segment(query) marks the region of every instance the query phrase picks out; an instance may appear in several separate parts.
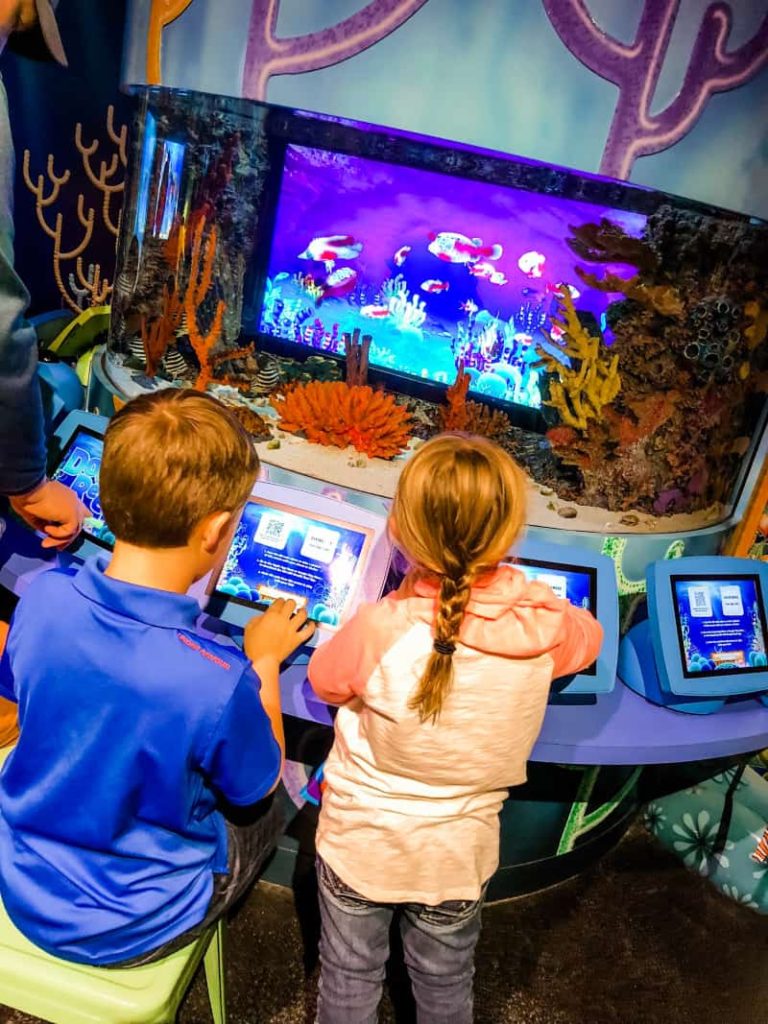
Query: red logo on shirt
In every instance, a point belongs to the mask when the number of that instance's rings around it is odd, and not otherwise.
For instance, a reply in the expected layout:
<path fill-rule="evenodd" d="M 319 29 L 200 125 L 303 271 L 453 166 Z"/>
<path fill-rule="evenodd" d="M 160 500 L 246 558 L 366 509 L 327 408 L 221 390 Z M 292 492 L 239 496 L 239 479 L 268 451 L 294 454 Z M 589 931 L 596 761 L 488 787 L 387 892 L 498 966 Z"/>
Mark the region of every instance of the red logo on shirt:
<path fill-rule="evenodd" d="M 185 634 L 179 633 L 177 635 L 182 643 L 216 665 L 226 670 L 231 668 L 230 664 L 207 650 L 198 643 Z"/>

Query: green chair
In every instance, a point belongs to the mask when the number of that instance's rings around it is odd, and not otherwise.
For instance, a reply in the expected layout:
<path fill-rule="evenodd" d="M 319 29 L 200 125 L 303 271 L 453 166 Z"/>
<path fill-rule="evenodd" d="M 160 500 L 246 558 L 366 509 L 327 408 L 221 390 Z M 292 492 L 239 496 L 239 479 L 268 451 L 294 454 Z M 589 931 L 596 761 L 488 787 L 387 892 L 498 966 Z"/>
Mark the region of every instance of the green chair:
<path fill-rule="evenodd" d="M 106 969 L 72 963 L 54 958 L 29 942 L 15 927 L 0 902 L 0 1006 L 22 1011 L 57 1024 L 171 1024 L 200 962 L 203 958 L 214 1024 L 226 1024 L 226 999 L 224 977 L 224 945 L 225 925 L 223 919 L 197 941 L 164 959 L 146 966 L 126 969 Z M 12 748 L 0 749 L 1 765 Z"/>

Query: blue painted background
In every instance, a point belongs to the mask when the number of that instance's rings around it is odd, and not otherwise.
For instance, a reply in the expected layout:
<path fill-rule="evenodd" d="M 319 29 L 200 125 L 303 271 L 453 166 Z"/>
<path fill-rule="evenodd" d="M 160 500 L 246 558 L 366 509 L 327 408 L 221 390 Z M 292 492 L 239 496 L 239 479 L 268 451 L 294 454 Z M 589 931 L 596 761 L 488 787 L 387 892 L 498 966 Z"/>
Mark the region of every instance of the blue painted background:
<path fill-rule="evenodd" d="M 617 97 L 617 88 L 594 74 L 571 54 L 553 29 L 539 0 L 430 0 L 410 20 L 378 44 L 340 64 L 319 71 L 270 78 L 267 94 L 268 101 L 454 139 L 590 171 L 598 169 Z M 631 180 L 682 195 L 768 217 L 768 71 L 764 70 L 742 88 L 713 96 L 692 131 L 673 148 L 636 162 Z M 233 95 L 240 95 L 250 3 L 246 0 L 196 0 L 163 34 L 163 84 Z M 707 0 L 682 0 L 652 110 L 662 109 L 679 90 Z M 277 36 L 302 35 L 337 23 L 362 8 L 364 0 L 281 0 Z M 130 0 L 123 78 L 130 83 L 144 82 L 146 28 L 151 0 Z M 605 30 L 623 42 L 633 40 L 643 0 L 587 0 L 594 19 Z M 735 15 L 729 50 L 751 37 L 768 10 L 768 0 L 730 0 Z"/>

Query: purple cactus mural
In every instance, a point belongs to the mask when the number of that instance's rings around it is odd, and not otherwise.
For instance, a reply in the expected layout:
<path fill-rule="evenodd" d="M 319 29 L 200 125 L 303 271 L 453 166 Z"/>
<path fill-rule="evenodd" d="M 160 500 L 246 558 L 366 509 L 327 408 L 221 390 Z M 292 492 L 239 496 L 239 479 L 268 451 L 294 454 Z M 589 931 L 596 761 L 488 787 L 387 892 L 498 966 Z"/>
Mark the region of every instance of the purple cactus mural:
<path fill-rule="evenodd" d="M 592 19 L 585 0 L 543 0 L 543 5 L 554 28 L 569 50 L 592 71 L 619 86 L 619 97 L 600 166 L 600 172 L 613 177 L 627 179 L 637 158 L 667 149 L 679 141 L 695 124 L 712 94 L 740 87 L 768 63 L 768 13 L 754 36 L 737 49 L 727 50 L 732 23 L 732 11 L 729 3 L 713 2 L 705 10 L 680 92 L 665 110 L 652 114 L 651 105 L 680 5 L 680 0 L 645 0 L 635 39 L 631 44 L 624 44 L 605 33 Z"/>
<path fill-rule="evenodd" d="M 252 9 L 243 76 L 242 95 L 250 99 L 265 100 L 268 80 L 272 75 L 301 73 L 315 70 L 338 63 L 363 51 L 394 31 L 424 5 L 428 0 L 372 0 L 355 14 L 324 30 L 300 36 L 280 38 L 275 35 L 281 0 L 254 0 Z"/>

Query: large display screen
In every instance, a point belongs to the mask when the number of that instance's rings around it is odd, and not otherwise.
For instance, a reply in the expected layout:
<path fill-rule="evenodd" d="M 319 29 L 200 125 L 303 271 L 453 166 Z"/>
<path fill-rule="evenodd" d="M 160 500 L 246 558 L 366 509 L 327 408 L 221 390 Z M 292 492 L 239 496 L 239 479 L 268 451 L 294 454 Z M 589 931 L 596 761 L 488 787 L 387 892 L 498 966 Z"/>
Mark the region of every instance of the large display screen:
<path fill-rule="evenodd" d="M 595 614 L 597 603 L 597 581 L 595 568 L 576 567 L 553 563 L 520 558 L 513 563 L 529 580 L 543 583 L 549 586 L 558 598 L 566 599 L 574 606 L 584 608 Z M 596 665 L 594 664 L 583 670 L 582 674 L 596 675 Z"/>
<path fill-rule="evenodd" d="M 746 574 L 729 576 L 700 576 L 672 575 L 670 579 L 684 677 L 693 678 L 725 672 L 736 673 L 764 672 L 768 664 L 766 653 L 766 620 L 759 576 Z"/>
<path fill-rule="evenodd" d="M 247 503 L 216 586 L 216 592 L 240 603 L 260 607 L 268 605 L 278 598 L 290 598 L 306 609 L 309 617 L 327 628 L 337 628 L 348 610 L 365 563 L 373 532 L 368 528 L 337 521 L 284 505 L 263 503 L 252 499 Z"/>
<path fill-rule="evenodd" d="M 596 333 L 609 304 L 621 296 L 586 286 L 575 273 L 577 258 L 566 244 L 573 228 L 607 218 L 632 236 L 640 236 L 647 219 L 642 215 L 562 198 L 319 149 L 289 144 L 286 152 L 264 294 L 257 297 L 261 333 L 313 349 L 343 353 L 342 334 L 356 330 L 372 335 L 370 364 L 413 377 L 450 385 L 461 362 L 471 377 L 473 392 L 531 408 L 541 407 L 537 346 L 544 346 L 560 357 L 558 329 L 552 333 L 557 291 L 568 287 L 578 313 L 591 314 Z M 624 264 L 604 264 L 603 269 L 629 278 L 635 271 Z"/>
<path fill-rule="evenodd" d="M 99 475 L 103 451 L 104 441 L 101 435 L 85 427 L 80 427 L 66 444 L 52 478 L 64 484 L 75 492 L 86 507 L 87 514 L 82 531 L 100 546 L 110 548 L 114 546 L 115 539 L 104 519 L 99 498 Z"/>

